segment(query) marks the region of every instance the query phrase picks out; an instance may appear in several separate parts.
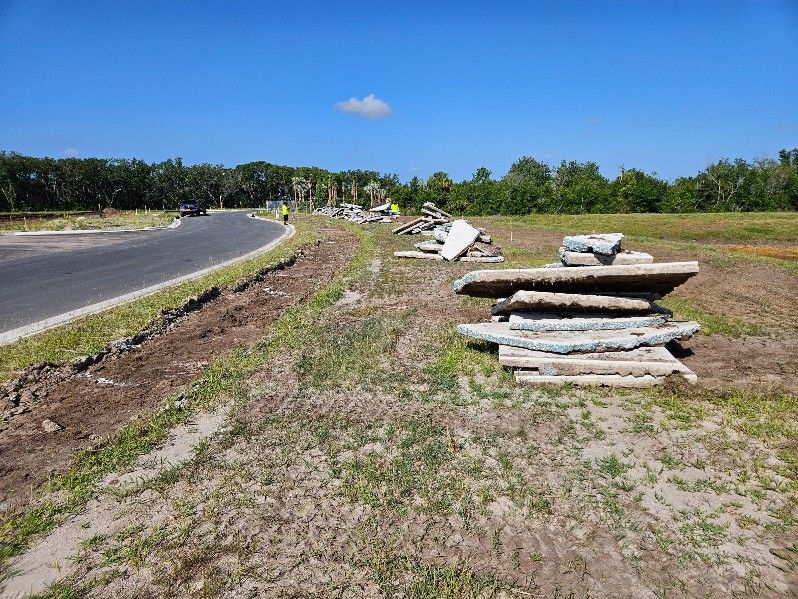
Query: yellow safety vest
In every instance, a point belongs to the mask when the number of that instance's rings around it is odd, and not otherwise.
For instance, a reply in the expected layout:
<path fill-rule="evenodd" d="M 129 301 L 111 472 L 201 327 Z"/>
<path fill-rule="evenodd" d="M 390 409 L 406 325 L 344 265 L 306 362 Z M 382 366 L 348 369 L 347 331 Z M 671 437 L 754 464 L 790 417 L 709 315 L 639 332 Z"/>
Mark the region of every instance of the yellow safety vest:
<path fill-rule="evenodd" d="M 399 212 L 399 205 L 395 203 L 392 203 L 390 207 L 391 211 L 398 212 Z"/>
<path fill-rule="evenodd" d="M 288 206 L 284 205 L 282 207 L 282 213 L 283 215 L 287 215 L 289 214 L 289 210 Z"/>

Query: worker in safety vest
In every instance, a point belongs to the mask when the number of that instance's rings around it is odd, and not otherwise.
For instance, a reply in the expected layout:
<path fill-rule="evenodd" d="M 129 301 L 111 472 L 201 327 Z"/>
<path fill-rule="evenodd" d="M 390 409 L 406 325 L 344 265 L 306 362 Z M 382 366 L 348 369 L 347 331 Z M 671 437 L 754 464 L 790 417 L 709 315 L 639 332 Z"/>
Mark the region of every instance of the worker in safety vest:
<path fill-rule="evenodd" d="M 392 204 L 391 202 L 390 208 L 391 212 L 395 212 L 396 213 L 400 212 L 400 209 L 398 203 L 394 202 Z"/>
<path fill-rule="evenodd" d="M 282 211 L 283 221 L 286 226 L 288 223 L 289 212 L 289 208 L 286 202 L 283 202 L 281 210 Z"/>

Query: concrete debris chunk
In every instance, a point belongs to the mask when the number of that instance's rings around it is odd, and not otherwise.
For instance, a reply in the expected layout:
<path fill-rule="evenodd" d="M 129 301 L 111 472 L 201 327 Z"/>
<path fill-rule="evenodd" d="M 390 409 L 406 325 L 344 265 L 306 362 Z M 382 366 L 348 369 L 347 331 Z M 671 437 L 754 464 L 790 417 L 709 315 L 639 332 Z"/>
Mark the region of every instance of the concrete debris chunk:
<path fill-rule="evenodd" d="M 612 233 L 608 234 L 599 234 L 568 236 L 563 239 L 562 245 L 568 250 L 575 252 L 590 252 L 610 256 L 615 254 L 620 251 L 623 238 L 623 234 L 619 233 Z"/>
<path fill-rule="evenodd" d="M 504 256 L 464 256 L 458 259 L 462 262 L 495 263 L 501 263 L 505 261 Z"/>
<path fill-rule="evenodd" d="M 656 314 L 636 316 L 588 315 L 583 314 L 524 312 L 514 312 L 509 316 L 510 330 L 543 331 L 576 331 L 615 330 L 656 326 L 667 322 L 668 316 L 664 314 Z"/>
<path fill-rule="evenodd" d="M 584 386 L 603 386 L 633 388 L 645 388 L 663 384 L 666 377 L 657 377 L 649 375 L 637 376 L 605 375 L 560 375 L 550 376 L 528 373 L 524 371 L 516 371 L 515 379 L 518 383 L 563 385 L 568 384 Z"/>
<path fill-rule="evenodd" d="M 454 283 L 454 291 L 459 294 L 491 298 L 506 297 L 520 290 L 533 291 L 546 291 L 568 293 L 627 292 L 646 291 L 665 295 L 698 273 L 698 262 L 673 262 L 669 263 L 640 264 L 617 266 L 600 266 L 518 269 L 472 271 Z"/>
<path fill-rule="evenodd" d="M 591 252 L 573 252 L 561 246 L 559 253 L 562 264 L 569 266 L 590 266 L 613 265 L 648 264 L 655 262 L 652 255 L 643 252 L 627 251 L 622 251 L 610 256 Z"/>
<path fill-rule="evenodd" d="M 421 251 L 394 251 L 394 257 L 407 258 L 419 259 L 432 260 L 442 261 L 445 259 L 438 253 L 429 252 Z"/>
<path fill-rule="evenodd" d="M 316 209 L 314 213 L 328 216 L 333 218 L 347 220 L 356 224 L 379 223 L 391 223 L 400 213 L 390 210 L 390 204 L 388 203 L 369 209 L 363 207 L 355 204 L 345 203 L 341 203 L 340 206 L 327 205 Z"/>
<path fill-rule="evenodd" d="M 453 218 L 450 214 L 440 209 L 434 204 L 430 202 L 426 202 L 422 208 L 422 216 L 393 229 L 392 233 L 405 235 L 420 234 L 431 230 L 440 225 L 447 225 Z"/>
<path fill-rule="evenodd" d="M 603 295 L 560 293 L 541 291 L 521 291 L 515 292 L 512 296 L 497 303 L 492 309 L 493 315 L 506 314 L 517 311 L 538 311 L 563 310 L 589 312 L 606 311 L 617 313 L 644 313 L 662 310 L 650 300 L 622 295 Z"/>
<path fill-rule="evenodd" d="M 490 236 L 486 235 L 483 230 L 474 227 L 465 220 L 460 219 L 453 221 L 437 225 L 431 229 L 421 233 L 429 233 L 434 239 L 413 244 L 418 252 L 408 251 L 394 252 L 395 257 L 428 259 L 437 260 L 438 258 L 453 261 L 492 263 L 501 263 L 505 260 L 501 253 L 501 248 L 493 245 Z M 424 217 L 393 230 L 395 234 L 412 233 L 417 226 L 415 223 L 429 217 Z M 439 257 L 420 256 L 420 253 L 428 253 Z"/>
<path fill-rule="evenodd" d="M 696 380 L 696 375 L 671 354 L 665 347 L 642 347 L 630 350 L 611 352 L 601 352 L 581 354 L 557 354 L 549 352 L 528 350 L 510 346 L 500 345 L 499 350 L 499 363 L 503 366 L 537 370 L 539 375 L 557 375 L 610 374 L 640 376 L 646 375 L 659 376 L 666 376 L 679 373 L 689 380 Z"/>
<path fill-rule="evenodd" d="M 511 330 L 509 322 L 495 322 L 458 325 L 458 331 L 464 335 L 502 345 L 509 345 L 526 349 L 565 354 L 577 352 L 583 353 L 632 349 L 643 346 L 663 345 L 677 339 L 689 339 L 701 329 L 698 323 L 691 321 L 686 322 L 670 322 L 651 327 L 640 327 L 631 329 L 578 331 L 523 331 Z"/>
<path fill-rule="evenodd" d="M 413 245 L 419 250 L 425 252 L 432 252 L 439 253 L 444 245 L 436 241 L 431 240 L 429 241 L 419 242 Z"/>

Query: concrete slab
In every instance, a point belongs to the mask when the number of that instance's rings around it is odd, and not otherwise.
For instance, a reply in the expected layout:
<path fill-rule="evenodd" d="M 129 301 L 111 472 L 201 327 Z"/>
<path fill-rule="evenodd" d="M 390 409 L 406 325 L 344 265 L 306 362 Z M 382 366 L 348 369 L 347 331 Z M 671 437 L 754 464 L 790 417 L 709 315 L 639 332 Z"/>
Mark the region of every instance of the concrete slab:
<path fill-rule="evenodd" d="M 698 261 L 612 266 L 598 266 L 491 270 L 471 271 L 452 285 L 456 293 L 478 297 L 506 297 L 520 290 L 531 291 L 546 291 L 568 293 L 644 292 L 665 295 L 699 272 Z"/>
<path fill-rule="evenodd" d="M 453 261 L 465 253 L 478 237 L 481 232 L 464 220 L 460 219 L 453 222 L 451 228 L 441 251 L 441 254 L 445 260 Z"/>
<path fill-rule="evenodd" d="M 666 378 L 647 375 L 639 376 L 604 375 L 548 376 L 536 374 L 516 373 L 516 382 L 526 384 L 549 384 L 558 385 L 569 384 L 583 386 L 602 386 L 628 388 L 645 388 L 663 384 Z M 695 383 L 695 379 L 688 378 L 688 382 Z"/>
<path fill-rule="evenodd" d="M 642 375 L 665 376 L 676 373 L 688 377 L 698 379 L 692 371 L 678 360 L 664 347 L 648 347 L 622 351 L 564 355 L 538 351 L 534 351 L 508 346 L 499 346 L 499 363 L 503 366 L 538 370 L 537 374 L 552 375 L 611 374 L 642 376 Z"/>
<path fill-rule="evenodd" d="M 421 251 L 426 252 L 432 252 L 439 253 L 443 246 L 443 244 L 431 240 L 429 241 L 425 241 L 414 244 L 414 247 Z"/>
<path fill-rule="evenodd" d="M 542 291 L 517 291 L 510 297 L 496 304 L 492 309 L 492 314 L 508 314 L 515 311 L 543 311 L 562 310 L 584 312 L 609 312 L 622 314 L 639 313 L 645 313 L 662 310 L 648 299 L 634 298 L 615 295 L 601 295 L 558 293 Z"/>
<path fill-rule="evenodd" d="M 611 233 L 609 234 L 600 234 L 586 235 L 566 236 L 563 240 L 562 245 L 568 250 L 575 252 L 589 252 L 607 255 L 613 255 L 620 251 L 622 240 L 624 236 L 620 233 Z"/>
<path fill-rule="evenodd" d="M 669 318 L 666 314 L 652 314 L 635 316 L 589 315 L 574 313 L 513 312 L 509 319 L 511 330 L 543 331 L 580 331 L 603 330 L 616 330 L 655 326 L 667 322 Z"/>
<path fill-rule="evenodd" d="M 564 247 L 559 247 L 559 253 L 562 263 L 568 266 L 590 266 L 613 265 L 644 264 L 649 264 L 654 262 L 654 258 L 649 253 L 630 251 L 622 251 L 610 256 L 596 253 L 578 252 L 569 251 Z"/>
<path fill-rule="evenodd" d="M 505 260 L 504 256 L 464 256 L 458 259 L 463 262 L 497 263 L 503 263 Z"/>
<path fill-rule="evenodd" d="M 670 322 L 653 327 L 641 327 L 633 329 L 589 331 L 518 331 L 510 329 L 510 322 L 495 322 L 458 325 L 458 332 L 464 335 L 502 345 L 508 345 L 533 350 L 551 352 L 560 354 L 585 353 L 632 349 L 643 346 L 663 345 L 675 339 L 686 339 L 697 333 L 701 329 L 697 322 Z"/>
<path fill-rule="evenodd" d="M 418 251 L 394 251 L 394 257 L 419 259 L 434 260 L 442 261 L 443 259 L 441 255 L 437 253 L 426 252 Z"/>

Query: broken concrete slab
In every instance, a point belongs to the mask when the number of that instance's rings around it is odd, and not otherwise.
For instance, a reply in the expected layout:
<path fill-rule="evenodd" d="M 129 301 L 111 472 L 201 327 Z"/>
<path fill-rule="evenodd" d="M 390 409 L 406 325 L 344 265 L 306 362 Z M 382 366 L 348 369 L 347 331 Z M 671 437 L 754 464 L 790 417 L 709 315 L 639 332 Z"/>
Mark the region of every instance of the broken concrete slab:
<path fill-rule="evenodd" d="M 561 293 L 557 293 L 541 291 L 517 291 L 511 297 L 501 301 L 492 308 L 492 315 L 507 314 L 516 311 L 531 311 L 562 310 L 584 312 L 600 312 L 607 311 L 617 313 L 645 313 L 655 311 L 664 310 L 648 299 L 634 298 L 617 295 L 596 295 Z"/>
<path fill-rule="evenodd" d="M 590 266 L 613 265 L 646 264 L 654 263 L 654 258 L 649 253 L 630 251 L 622 251 L 610 256 L 597 253 L 575 252 L 567 250 L 565 247 L 560 247 L 559 253 L 562 263 L 568 266 Z"/>
<path fill-rule="evenodd" d="M 431 240 L 429 241 L 425 241 L 414 244 L 414 247 L 423 252 L 430 252 L 439 253 L 444 245 L 442 244 Z"/>
<path fill-rule="evenodd" d="M 681 374 L 688 378 L 697 379 L 696 375 L 676 358 L 664 347 L 644 347 L 623 351 L 564 355 L 501 345 L 499 349 L 499 362 L 502 366 L 530 369 L 537 369 L 539 374 L 552 375 L 611 374 L 642 376 L 642 375 L 667 376 L 671 374 Z"/>
<path fill-rule="evenodd" d="M 608 314 L 590 315 L 575 313 L 513 312 L 509 319 L 511 330 L 543 331 L 580 331 L 603 330 L 615 330 L 657 326 L 668 321 L 668 316 L 664 314 L 653 314 L 634 316 L 620 316 Z"/>
<path fill-rule="evenodd" d="M 491 270 L 471 271 L 455 282 L 453 286 L 456 293 L 478 297 L 506 297 L 520 290 L 531 291 L 545 291 L 569 293 L 624 292 L 652 292 L 665 295 L 699 272 L 698 261 L 613 266 L 598 266 Z"/>
<path fill-rule="evenodd" d="M 467 221 L 461 219 L 453 222 L 451 228 L 441 251 L 441 254 L 445 260 L 452 261 L 463 255 L 474 242 L 480 234 L 479 230 L 469 224 Z"/>
<path fill-rule="evenodd" d="M 498 322 L 467 324 L 458 325 L 458 331 L 464 335 L 498 344 L 561 354 L 567 354 L 576 352 L 587 353 L 631 349 L 643 346 L 663 345 L 673 340 L 690 338 L 701 329 L 697 322 L 670 322 L 652 327 L 641 327 L 633 329 L 590 331 L 523 331 L 511 330 L 509 322 Z"/>
<path fill-rule="evenodd" d="M 435 260 L 442 261 L 443 257 L 438 253 L 427 252 L 419 251 L 394 251 L 394 257 L 420 259 Z"/>
<path fill-rule="evenodd" d="M 479 251 L 488 256 L 497 256 L 501 254 L 501 248 L 497 246 L 487 243 L 476 241 L 471 246 L 470 250 L 475 250 Z"/>
<path fill-rule="evenodd" d="M 504 256 L 464 256 L 460 258 L 457 261 L 466 262 L 493 263 L 502 263 L 506 260 Z"/>
<path fill-rule="evenodd" d="M 607 255 L 612 255 L 617 253 L 621 248 L 621 244 L 624 236 L 620 233 L 612 233 L 608 234 L 598 234 L 586 235 L 566 236 L 563 240 L 562 245 L 568 250 L 575 252 L 589 252 Z"/>
<path fill-rule="evenodd" d="M 600 375 L 574 375 L 548 376 L 517 371 L 515 376 L 517 383 L 532 384 L 549 384 L 558 385 L 569 384 L 583 386 L 602 386 L 628 388 L 645 388 L 663 384 L 666 378 L 648 375 L 640 376 Z M 695 383 L 698 379 L 685 377 L 690 383 Z"/>

